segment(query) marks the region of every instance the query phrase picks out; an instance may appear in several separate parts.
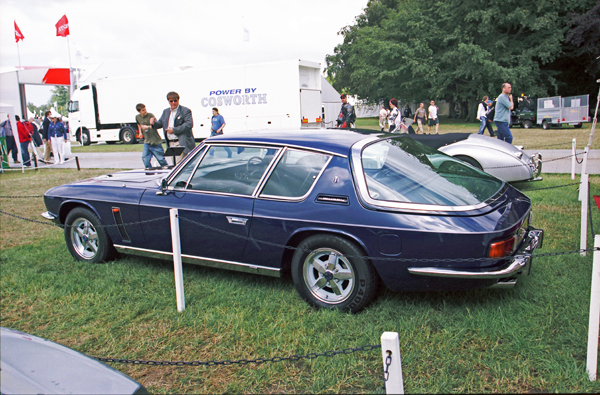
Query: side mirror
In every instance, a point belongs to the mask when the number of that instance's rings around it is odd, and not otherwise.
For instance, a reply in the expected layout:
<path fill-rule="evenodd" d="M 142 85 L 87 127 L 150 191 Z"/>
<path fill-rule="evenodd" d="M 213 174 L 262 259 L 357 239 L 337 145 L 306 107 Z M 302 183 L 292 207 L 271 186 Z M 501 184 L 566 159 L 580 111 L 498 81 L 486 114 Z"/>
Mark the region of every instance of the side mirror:
<path fill-rule="evenodd" d="M 156 191 L 156 195 L 160 195 L 165 196 L 167 193 L 167 188 L 168 186 L 166 178 L 163 178 L 161 181 L 160 186 L 161 190 L 157 192 Z"/>

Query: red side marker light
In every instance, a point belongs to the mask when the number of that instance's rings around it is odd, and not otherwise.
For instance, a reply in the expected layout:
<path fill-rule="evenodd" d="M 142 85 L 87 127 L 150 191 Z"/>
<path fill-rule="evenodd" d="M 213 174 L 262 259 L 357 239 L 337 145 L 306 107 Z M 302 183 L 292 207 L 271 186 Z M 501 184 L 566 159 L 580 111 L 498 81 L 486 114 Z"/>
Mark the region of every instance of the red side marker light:
<path fill-rule="evenodd" d="M 510 255 L 513 251 L 517 237 L 515 236 L 508 239 L 498 242 L 491 244 L 490 248 L 489 257 L 492 258 L 501 258 Z"/>

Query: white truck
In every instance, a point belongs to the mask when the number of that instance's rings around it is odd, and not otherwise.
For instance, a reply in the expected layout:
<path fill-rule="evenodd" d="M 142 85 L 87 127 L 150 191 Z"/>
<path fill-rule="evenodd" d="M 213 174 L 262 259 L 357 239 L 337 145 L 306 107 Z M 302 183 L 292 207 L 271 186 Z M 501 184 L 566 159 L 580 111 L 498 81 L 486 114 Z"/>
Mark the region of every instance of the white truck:
<path fill-rule="evenodd" d="M 147 110 L 158 118 L 168 106 L 167 92 L 174 91 L 180 94 L 180 104 L 191 109 L 194 121 L 194 139 L 202 139 L 210 136 L 212 108 L 216 106 L 226 122 L 225 133 L 263 129 L 279 129 L 305 127 L 320 127 L 322 112 L 321 87 L 321 67 L 319 63 L 298 60 L 290 61 L 235 66 L 209 70 L 190 70 L 161 74 L 103 79 L 81 86 L 75 91 L 69 104 L 69 120 L 73 141 L 81 141 L 85 145 L 99 141 L 133 143 L 137 141 L 136 106 L 140 102 L 146 105 Z"/>

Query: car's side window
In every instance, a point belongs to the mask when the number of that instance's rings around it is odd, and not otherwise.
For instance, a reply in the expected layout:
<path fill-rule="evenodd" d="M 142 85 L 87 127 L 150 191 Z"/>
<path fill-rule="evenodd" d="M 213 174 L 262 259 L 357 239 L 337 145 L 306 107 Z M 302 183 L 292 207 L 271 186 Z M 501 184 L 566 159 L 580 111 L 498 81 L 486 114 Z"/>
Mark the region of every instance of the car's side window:
<path fill-rule="evenodd" d="M 204 150 L 200 150 L 193 159 L 188 162 L 185 166 L 174 178 L 169 184 L 175 188 L 186 188 L 188 181 L 199 160 L 202 156 Z"/>
<path fill-rule="evenodd" d="M 229 145 L 227 146 L 210 146 L 186 188 L 193 190 L 227 193 L 245 195 L 251 195 L 277 152 L 277 149 Z"/>
<path fill-rule="evenodd" d="M 271 174 L 260 196 L 268 196 L 294 198 L 298 198 L 303 196 L 310 190 L 316 179 L 328 162 L 331 156 L 319 153 L 289 149 L 285 153 Z"/>

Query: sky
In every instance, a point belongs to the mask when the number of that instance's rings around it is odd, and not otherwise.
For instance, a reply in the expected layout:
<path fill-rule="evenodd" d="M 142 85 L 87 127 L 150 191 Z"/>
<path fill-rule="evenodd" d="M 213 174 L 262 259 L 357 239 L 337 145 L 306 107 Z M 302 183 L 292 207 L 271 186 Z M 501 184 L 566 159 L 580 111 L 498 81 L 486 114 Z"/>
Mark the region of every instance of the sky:
<path fill-rule="evenodd" d="M 344 38 L 337 33 L 346 26 L 352 25 L 367 5 L 367 0 L 93 0 L 0 0 L 0 69 L 18 66 L 85 67 L 92 71 L 92 65 L 100 65 L 85 81 L 92 81 L 102 78 L 167 72 L 190 66 L 205 69 L 217 68 L 227 65 L 236 65 L 296 59 L 318 62 L 324 69 L 326 55 L 334 53 L 334 49 Z M 26 86 L 27 101 L 39 106 L 46 103 L 50 97 L 50 88 L 42 86 Z M 67 38 L 56 36 L 56 24 L 63 15 L 68 17 L 70 34 Z M 15 20 L 25 38 L 16 45 L 14 31 Z"/>

